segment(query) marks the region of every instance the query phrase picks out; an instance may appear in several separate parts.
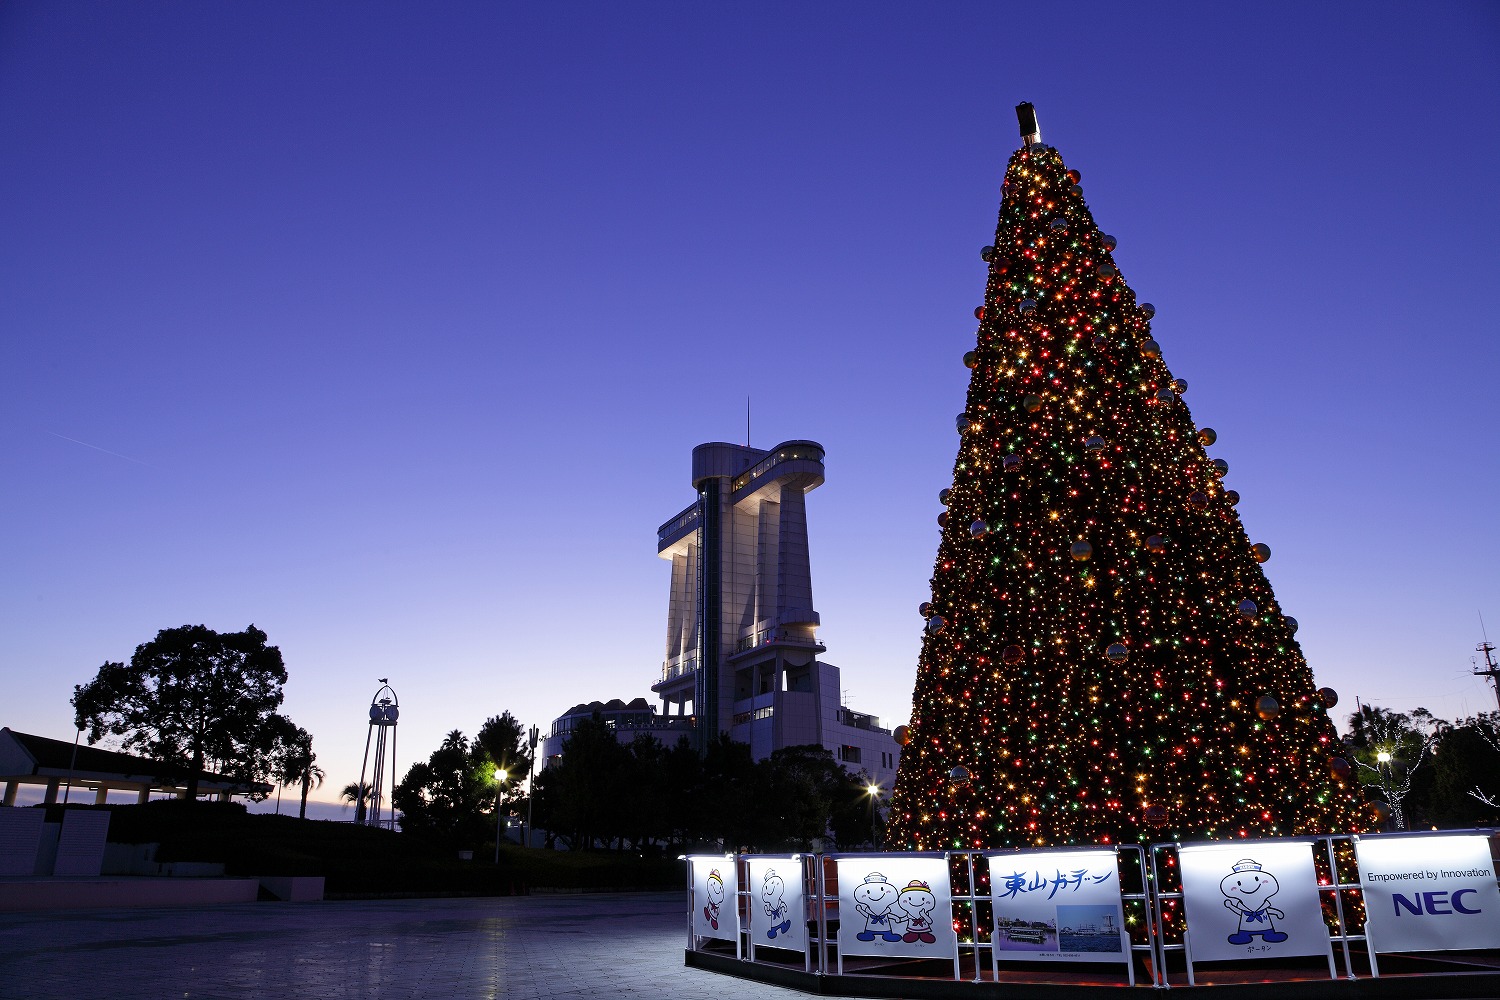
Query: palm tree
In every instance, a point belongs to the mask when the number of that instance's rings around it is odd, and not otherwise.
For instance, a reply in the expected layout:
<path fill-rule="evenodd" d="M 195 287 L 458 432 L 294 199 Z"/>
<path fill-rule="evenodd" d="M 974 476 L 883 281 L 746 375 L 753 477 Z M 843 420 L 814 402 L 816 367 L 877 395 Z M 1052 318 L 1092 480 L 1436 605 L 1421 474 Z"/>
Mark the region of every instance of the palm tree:
<path fill-rule="evenodd" d="M 304 820 L 309 792 L 312 787 L 320 787 L 326 774 L 316 763 L 316 756 L 312 748 L 312 736 L 299 727 L 288 743 L 276 774 L 278 785 L 278 812 L 279 814 L 280 786 L 300 785 L 301 791 L 299 818 Z"/>
<path fill-rule="evenodd" d="M 352 782 L 343 787 L 340 793 L 340 798 L 345 804 L 344 809 L 349 804 L 356 805 L 356 823 L 364 823 L 366 804 L 373 799 L 374 787 L 367 783 Z"/>

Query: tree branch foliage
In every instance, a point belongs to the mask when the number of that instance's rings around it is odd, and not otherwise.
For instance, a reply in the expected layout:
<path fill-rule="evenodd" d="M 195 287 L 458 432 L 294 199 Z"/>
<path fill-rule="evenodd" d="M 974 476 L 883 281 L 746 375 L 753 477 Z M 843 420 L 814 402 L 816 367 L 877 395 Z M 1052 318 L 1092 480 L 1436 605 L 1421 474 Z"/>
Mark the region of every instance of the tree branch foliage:
<path fill-rule="evenodd" d="M 260 782 L 273 775 L 279 736 L 289 731 L 272 721 L 282 701 L 287 674 L 279 648 L 266 645 L 267 634 L 251 625 L 241 632 L 220 634 L 199 624 L 161 630 L 154 639 L 137 647 L 129 663 L 105 662 L 92 681 L 75 687 L 72 702 L 77 728 L 87 731 L 90 745 L 109 737 L 123 749 L 190 770 L 189 797 L 195 797 L 201 773 L 212 770 L 245 782 Z"/>

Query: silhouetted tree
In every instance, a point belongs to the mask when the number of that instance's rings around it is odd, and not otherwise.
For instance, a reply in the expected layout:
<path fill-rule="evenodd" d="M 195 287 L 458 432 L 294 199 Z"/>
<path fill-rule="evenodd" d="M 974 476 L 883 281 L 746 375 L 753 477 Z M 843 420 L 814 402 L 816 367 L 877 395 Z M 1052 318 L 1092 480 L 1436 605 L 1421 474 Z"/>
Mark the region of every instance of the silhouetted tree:
<path fill-rule="evenodd" d="M 91 682 L 75 686 L 72 701 L 77 729 L 87 730 L 91 746 L 107 736 L 117 737 L 122 748 L 188 769 L 188 799 L 195 799 L 201 775 L 209 769 L 252 783 L 269 774 L 267 726 L 281 703 L 287 674 L 279 648 L 266 645 L 266 634 L 252 625 L 240 632 L 222 634 L 198 625 L 160 630 L 154 639 L 137 647 L 129 663 L 105 662 Z"/>

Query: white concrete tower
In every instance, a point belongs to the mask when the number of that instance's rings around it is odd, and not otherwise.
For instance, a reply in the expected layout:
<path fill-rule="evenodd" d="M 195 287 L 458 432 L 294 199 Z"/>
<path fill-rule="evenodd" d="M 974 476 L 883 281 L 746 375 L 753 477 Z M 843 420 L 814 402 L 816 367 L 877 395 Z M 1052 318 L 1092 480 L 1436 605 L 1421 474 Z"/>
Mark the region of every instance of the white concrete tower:
<path fill-rule="evenodd" d="M 823 449 L 811 441 L 788 441 L 767 451 L 724 443 L 701 444 L 693 452 L 692 479 L 698 500 L 658 530 L 658 554 L 672 563 L 665 662 L 660 681 L 653 685 L 668 715 L 696 715 L 695 739 L 701 748 L 724 732 L 750 745 L 759 758 L 778 746 L 821 742 L 815 656 L 824 650 L 814 635 L 820 620 L 813 606 L 804 495 L 824 482 Z M 806 697 L 788 699 L 778 696 L 789 691 Z"/>

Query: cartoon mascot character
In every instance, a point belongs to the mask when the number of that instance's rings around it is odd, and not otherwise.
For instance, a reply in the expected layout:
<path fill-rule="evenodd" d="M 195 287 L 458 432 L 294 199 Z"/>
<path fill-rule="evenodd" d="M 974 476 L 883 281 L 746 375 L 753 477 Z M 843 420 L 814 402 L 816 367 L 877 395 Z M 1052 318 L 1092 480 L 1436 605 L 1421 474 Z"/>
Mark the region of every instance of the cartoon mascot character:
<path fill-rule="evenodd" d="M 768 870 L 764 878 L 761 896 L 765 913 L 770 917 L 771 925 L 765 936 L 772 941 L 778 933 L 785 934 L 791 929 L 791 922 L 788 914 L 789 908 L 784 898 L 785 887 L 782 879 L 772 870 Z"/>
<path fill-rule="evenodd" d="M 861 941 L 872 941 L 878 936 L 887 942 L 902 942 L 902 935 L 896 932 L 892 922 L 904 916 L 900 911 L 892 912 L 898 899 L 898 889 L 881 873 L 869 873 L 861 884 L 853 889 L 853 896 L 856 902 L 856 909 L 865 919 L 865 929 L 855 936 Z"/>
<path fill-rule="evenodd" d="M 1221 892 L 1224 896 L 1224 906 L 1237 914 L 1239 919 L 1238 930 L 1226 938 L 1229 943 L 1237 945 L 1249 944 L 1255 936 L 1260 936 L 1264 942 L 1275 943 L 1287 941 L 1287 933 L 1277 931 L 1272 918 L 1285 919 L 1285 912 L 1268 905 L 1280 888 L 1277 879 L 1254 860 L 1244 859 L 1234 864 L 1231 873 L 1221 881 Z"/>
<path fill-rule="evenodd" d="M 707 878 L 706 887 L 708 902 L 703 911 L 705 919 L 714 930 L 718 930 L 721 905 L 725 897 L 725 888 L 721 874 L 717 869 L 712 869 Z"/>
<path fill-rule="evenodd" d="M 932 945 L 936 940 L 932 930 L 932 913 L 936 906 L 936 898 L 927 883 L 917 880 L 913 880 L 899 892 L 899 905 L 909 916 L 903 940 L 907 943 L 923 942 Z"/>

